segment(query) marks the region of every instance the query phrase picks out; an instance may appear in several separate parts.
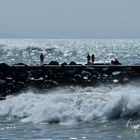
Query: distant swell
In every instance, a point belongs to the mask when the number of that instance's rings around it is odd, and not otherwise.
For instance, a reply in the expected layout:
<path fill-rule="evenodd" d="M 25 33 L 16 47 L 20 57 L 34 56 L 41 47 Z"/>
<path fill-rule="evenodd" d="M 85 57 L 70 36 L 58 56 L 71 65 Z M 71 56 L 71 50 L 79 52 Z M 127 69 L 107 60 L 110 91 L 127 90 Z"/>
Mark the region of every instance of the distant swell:
<path fill-rule="evenodd" d="M 5 100 L 0 102 L 0 115 L 3 116 L 9 115 L 11 116 L 15 116 L 20 118 L 22 122 L 29 122 L 38 123 L 42 122 L 55 123 L 74 123 L 82 121 L 85 122 L 89 122 L 95 120 L 100 120 L 109 119 L 115 117 L 122 117 L 136 115 L 140 115 L 140 87 L 130 84 L 132 85 L 128 85 L 115 87 L 107 86 L 109 87 L 103 86 L 95 88 L 89 88 L 71 87 L 67 87 L 61 88 L 51 91 L 48 93 L 40 94 L 36 94 L 31 91 L 26 92 L 28 93 L 23 93 L 17 96 L 10 96 Z"/>

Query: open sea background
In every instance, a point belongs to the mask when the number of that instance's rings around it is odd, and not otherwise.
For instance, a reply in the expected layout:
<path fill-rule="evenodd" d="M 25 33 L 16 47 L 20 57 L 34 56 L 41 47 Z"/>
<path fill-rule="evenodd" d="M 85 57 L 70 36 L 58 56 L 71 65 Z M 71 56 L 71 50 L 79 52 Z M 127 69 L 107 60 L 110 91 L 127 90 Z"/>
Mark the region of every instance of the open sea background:
<path fill-rule="evenodd" d="M 139 140 L 140 134 L 140 85 L 139 87 L 140 79 L 135 80 L 123 85 L 119 84 L 103 84 L 93 87 L 89 87 L 83 88 L 78 86 L 74 87 L 73 86 L 59 87 L 50 90 L 43 94 L 33 89 L 21 93 L 16 96 L 8 96 L 6 100 L 0 101 L 0 139 L 6 140 L 7 139 L 13 140 L 18 139 L 35 139 L 58 140 L 90 140 L 88 139 L 95 140 Z M 117 58 L 123 64 L 140 64 L 140 40 L 125 40 L 117 39 L 111 40 L 89 39 L 85 40 L 75 39 L 6 39 L 0 39 L 0 63 L 4 62 L 9 64 L 24 63 L 31 65 L 39 65 L 39 56 L 42 51 L 45 55 L 45 63 L 49 63 L 51 60 L 55 60 L 60 63 L 74 61 L 78 63 L 85 64 L 86 62 L 86 57 L 88 53 L 95 53 L 95 63 L 110 63 L 111 59 Z"/>

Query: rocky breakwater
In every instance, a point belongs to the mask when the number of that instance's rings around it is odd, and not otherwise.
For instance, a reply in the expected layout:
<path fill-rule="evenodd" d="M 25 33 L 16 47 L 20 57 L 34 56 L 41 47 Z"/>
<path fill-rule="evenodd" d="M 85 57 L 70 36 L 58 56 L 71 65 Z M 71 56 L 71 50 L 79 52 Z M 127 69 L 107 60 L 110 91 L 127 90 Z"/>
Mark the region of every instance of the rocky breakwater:
<path fill-rule="evenodd" d="M 14 65 L 10 66 L 4 63 L 0 64 L 0 98 L 6 97 L 7 95 L 11 95 L 19 93 L 21 90 L 25 90 L 29 88 L 34 88 L 42 90 L 44 89 L 48 89 L 53 87 L 69 85 L 89 86 L 94 86 L 99 83 L 125 83 L 129 82 L 129 80 L 140 76 L 140 66 L 133 66 L 111 65 L 77 65 L 77 64 L 73 62 L 68 65 L 64 63 L 60 65 L 56 62 L 50 62 L 50 64 L 41 66 L 29 66 L 22 64 Z"/>

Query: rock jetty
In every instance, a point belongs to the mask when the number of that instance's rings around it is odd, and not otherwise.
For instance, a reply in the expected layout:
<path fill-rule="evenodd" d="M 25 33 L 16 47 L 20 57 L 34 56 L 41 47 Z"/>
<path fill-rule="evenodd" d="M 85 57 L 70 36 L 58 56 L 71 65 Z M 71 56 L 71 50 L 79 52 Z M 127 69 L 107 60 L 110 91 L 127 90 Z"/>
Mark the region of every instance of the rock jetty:
<path fill-rule="evenodd" d="M 108 65 L 103 64 L 85 65 L 79 65 L 74 62 L 69 63 L 71 64 L 64 63 L 60 65 L 59 64 L 58 62 L 53 61 L 48 64 L 49 65 L 37 66 L 30 66 L 23 64 L 12 65 L 12 66 L 8 65 L 4 63 L 0 64 L 0 99 L 2 99 L 8 95 L 11 95 L 16 94 L 23 90 L 25 90 L 31 88 L 36 88 L 41 90 L 46 89 L 47 89 L 59 86 L 72 85 L 77 85 L 85 87 L 86 86 L 94 86 L 99 83 L 126 83 L 130 80 L 140 76 L 140 66 L 138 65 L 131 66 L 125 65 Z"/>

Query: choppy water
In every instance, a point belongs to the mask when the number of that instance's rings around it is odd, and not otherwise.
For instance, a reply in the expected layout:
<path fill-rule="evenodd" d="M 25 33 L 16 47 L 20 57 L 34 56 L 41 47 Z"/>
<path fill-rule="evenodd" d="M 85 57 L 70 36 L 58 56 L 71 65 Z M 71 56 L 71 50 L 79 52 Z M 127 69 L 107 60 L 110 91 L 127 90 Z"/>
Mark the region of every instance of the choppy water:
<path fill-rule="evenodd" d="M 33 89 L 23 92 L 16 96 L 8 96 L 6 100 L 0 101 L 0 139 L 37 139 L 58 140 L 65 139 L 75 140 L 79 139 L 116 140 L 120 139 L 127 140 L 139 140 L 140 134 L 140 92 L 139 79 L 136 81 L 132 81 L 124 85 L 102 85 L 95 87 L 85 87 L 87 88 L 69 86 L 65 87 L 59 87 L 52 90 L 41 93 Z M 86 63 L 86 57 L 87 53 L 94 53 L 96 57 L 96 62 L 108 62 L 116 56 L 123 64 L 139 64 L 140 40 L 56 40 L 28 39 L 0 39 L 1 49 L 0 54 L 1 52 L 0 62 L 6 62 L 10 64 L 17 63 L 21 63 L 35 64 L 39 63 L 39 55 L 42 50 L 45 54 L 45 62 L 47 63 L 52 60 L 56 60 L 60 63 L 64 62 L 69 62 L 73 60 L 80 63 Z"/>
<path fill-rule="evenodd" d="M 95 61 L 98 62 L 110 62 L 112 59 L 117 58 L 124 64 L 139 64 L 140 56 L 140 40 L 118 40 L 120 39 L 114 40 L 75 40 L 77 39 L 71 40 L 57 40 L 53 39 L 49 40 L 45 39 L 0 39 L 0 62 L 5 62 L 11 64 L 18 63 L 35 64 L 39 64 L 39 56 L 42 51 L 45 55 L 45 63 L 49 63 L 51 60 L 55 60 L 59 62 L 60 63 L 64 62 L 64 61 L 68 63 L 71 61 L 75 61 L 82 64 L 86 63 L 86 57 L 88 53 L 92 54 L 93 52 L 95 55 Z"/>

